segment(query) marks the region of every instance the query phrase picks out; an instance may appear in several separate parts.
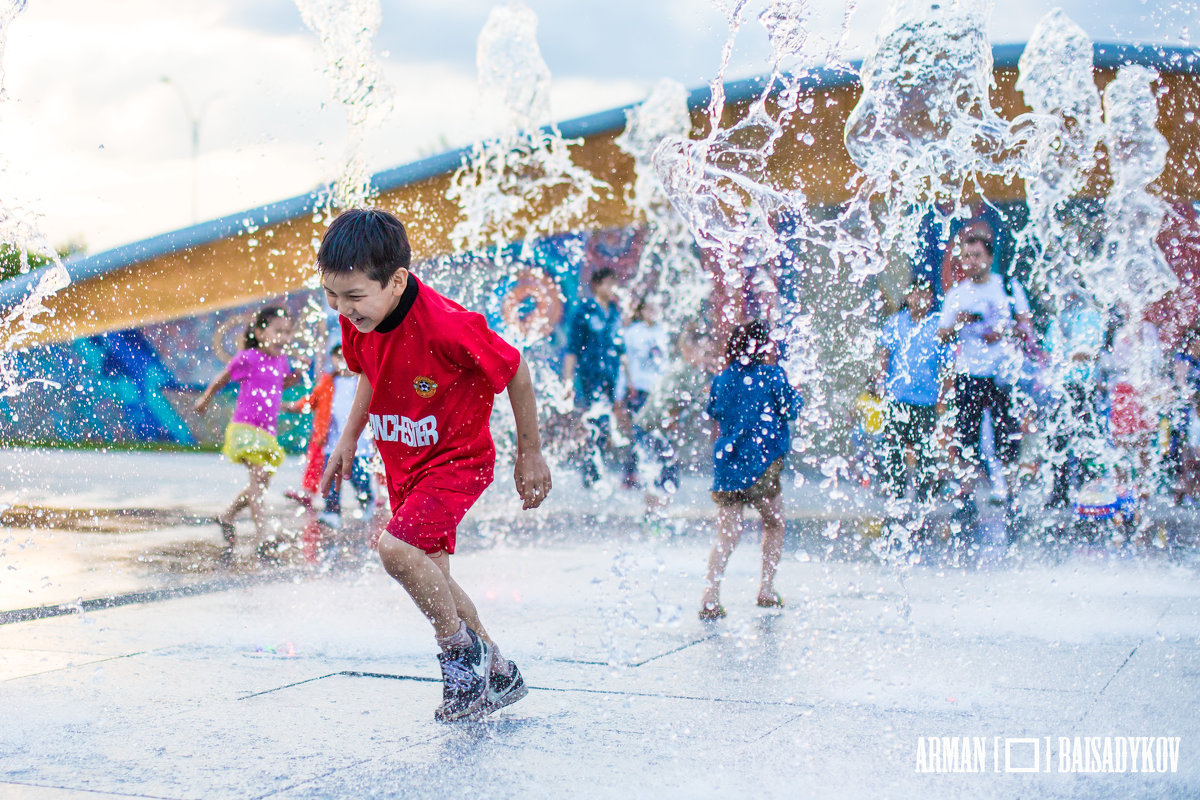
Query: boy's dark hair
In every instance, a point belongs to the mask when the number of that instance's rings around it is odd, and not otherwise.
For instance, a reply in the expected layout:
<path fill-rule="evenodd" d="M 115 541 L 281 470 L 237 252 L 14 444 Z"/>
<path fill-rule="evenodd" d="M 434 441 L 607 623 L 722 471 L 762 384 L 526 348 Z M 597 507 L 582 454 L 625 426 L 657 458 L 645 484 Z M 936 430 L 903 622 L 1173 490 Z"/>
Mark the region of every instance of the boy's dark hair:
<path fill-rule="evenodd" d="M 933 294 L 933 286 L 930 280 L 924 277 L 914 277 L 905 291 L 905 296 L 915 291 L 921 291 Z"/>
<path fill-rule="evenodd" d="M 279 306 L 267 306 L 257 312 L 244 332 L 243 343 L 244 349 L 258 349 L 261 345 L 257 335 L 259 331 L 265 330 L 273 320 L 279 317 L 288 318 L 289 314 L 286 308 Z"/>
<path fill-rule="evenodd" d="M 728 365 L 741 364 L 747 366 L 764 364 L 771 350 L 771 338 L 767 327 L 762 321 L 754 320 L 734 327 L 726 346 L 726 360 Z"/>
<path fill-rule="evenodd" d="M 593 287 L 608 279 L 617 277 L 615 271 L 608 267 L 600 267 L 592 273 L 588 284 Z"/>
<path fill-rule="evenodd" d="M 985 234 L 978 231 L 974 231 L 966 235 L 963 240 L 963 244 L 978 244 L 982 245 L 989 257 L 994 257 L 994 247 L 991 238 Z"/>
<path fill-rule="evenodd" d="M 397 217 L 390 213 L 379 209 L 352 209 L 344 212 L 336 218 L 324 234 L 317 258 L 320 273 L 343 273 L 358 270 L 385 286 L 399 269 L 408 269 L 411 261 L 411 248 L 404 226 Z"/>

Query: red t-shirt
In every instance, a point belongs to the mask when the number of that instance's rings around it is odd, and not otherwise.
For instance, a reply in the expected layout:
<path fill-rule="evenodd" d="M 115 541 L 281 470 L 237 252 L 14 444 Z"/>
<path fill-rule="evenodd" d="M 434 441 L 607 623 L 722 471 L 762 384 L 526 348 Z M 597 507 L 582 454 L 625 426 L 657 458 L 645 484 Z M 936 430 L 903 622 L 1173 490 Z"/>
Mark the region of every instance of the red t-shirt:
<path fill-rule="evenodd" d="M 482 492 L 493 480 L 495 452 L 489 425 L 494 396 L 506 388 L 520 365 L 521 353 L 488 327 L 483 315 L 468 311 L 411 276 L 397 309 L 373 331 L 361 333 L 344 317 L 340 318 L 344 356 L 350 369 L 365 376 L 373 387 L 368 417 L 376 446 L 385 466 L 394 503 L 415 487 L 451 489 L 460 492 Z"/>

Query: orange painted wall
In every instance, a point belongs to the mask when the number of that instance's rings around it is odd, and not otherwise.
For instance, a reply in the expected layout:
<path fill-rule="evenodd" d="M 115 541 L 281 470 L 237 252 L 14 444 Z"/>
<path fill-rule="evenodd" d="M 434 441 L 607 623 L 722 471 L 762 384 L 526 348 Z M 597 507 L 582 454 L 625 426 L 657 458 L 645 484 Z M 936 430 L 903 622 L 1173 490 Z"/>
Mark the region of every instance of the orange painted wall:
<path fill-rule="evenodd" d="M 62 341 L 237 305 L 315 285 L 314 248 L 323 227 L 308 215 L 126 267 L 96 278 L 76 282 L 46 302 L 55 313 L 55 323 L 26 344 Z M 801 184 L 812 203 L 837 204 L 846 201 L 856 170 L 841 141 L 845 121 L 860 96 L 857 84 L 817 90 L 811 115 L 794 120 L 795 135 L 782 138 L 769 164 L 781 186 Z M 1162 77 L 1158 124 L 1170 143 L 1168 162 L 1156 188 L 1167 199 L 1200 199 L 1200 75 L 1172 74 Z M 450 252 L 450 232 L 459 220 L 459 209 L 445 197 L 450 177 L 445 174 L 383 193 L 377 204 L 397 212 L 407 223 L 417 260 Z M 619 131 L 594 135 L 573 152 L 575 161 L 611 187 L 582 217 L 566 224 L 569 229 L 611 228 L 635 222 L 624 199 L 633 179 L 633 162 L 613 144 Z M 1012 118 L 1027 109 L 1013 87 L 1017 72 L 997 69 L 992 101 L 1003 117 Z M 989 181 L 982 188 L 989 197 L 1000 200 L 1023 198 L 1023 185 Z M 1088 189 L 1098 195 L 1108 187 L 1103 164 Z M 708 126 L 705 115 L 694 113 L 697 136 Z M 726 109 L 726 125 L 744 111 L 744 106 Z M 1097 72 L 1097 85 L 1104 86 L 1112 77 L 1112 71 Z M 800 142 L 805 132 L 813 135 L 812 145 Z"/>

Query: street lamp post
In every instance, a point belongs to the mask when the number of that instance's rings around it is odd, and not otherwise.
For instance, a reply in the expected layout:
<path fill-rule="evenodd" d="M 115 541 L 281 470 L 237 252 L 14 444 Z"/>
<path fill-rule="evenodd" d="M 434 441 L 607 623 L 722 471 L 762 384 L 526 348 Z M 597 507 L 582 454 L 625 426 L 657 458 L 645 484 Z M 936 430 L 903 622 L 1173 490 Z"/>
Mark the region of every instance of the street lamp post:
<path fill-rule="evenodd" d="M 168 76 L 163 76 L 161 81 L 174 89 L 182 104 L 191 128 L 191 169 L 192 173 L 191 190 L 191 215 L 193 225 L 198 221 L 198 176 L 199 142 L 200 127 L 203 116 L 214 98 L 209 98 L 201 107 L 198 113 L 194 113 L 186 95 L 180 86 Z"/>

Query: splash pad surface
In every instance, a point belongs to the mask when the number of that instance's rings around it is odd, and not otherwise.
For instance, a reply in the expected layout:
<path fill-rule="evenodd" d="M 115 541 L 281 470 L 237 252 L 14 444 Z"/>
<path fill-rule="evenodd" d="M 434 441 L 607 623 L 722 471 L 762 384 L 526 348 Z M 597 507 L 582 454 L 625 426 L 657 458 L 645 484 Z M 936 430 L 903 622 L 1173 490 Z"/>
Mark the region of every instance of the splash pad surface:
<path fill-rule="evenodd" d="M 59 573 L 32 575 L 18 556 L 5 583 L 27 581 L 65 608 L 36 620 L 5 614 L 0 629 L 0 790 L 9 796 L 428 797 L 451 791 L 460 768 L 486 775 L 496 797 L 563 791 L 579 797 L 646 796 L 726 797 L 749 790 L 786 797 L 1015 797 L 1180 796 L 1200 784 L 1200 708 L 1190 687 L 1200 666 L 1200 596 L 1190 567 L 1159 557 L 1125 560 L 1095 549 L 1072 552 L 1059 563 L 993 570 L 929 563 L 903 576 L 870 557 L 824 552 L 829 538 L 804 532 L 830 524 L 798 489 L 789 488 L 789 541 L 777 584 L 788 603 L 782 611 L 756 609 L 756 524 L 731 562 L 724 599 L 730 617 L 714 625 L 695 618 L 710 523 L 672 511 L 667 529 L 646 529 L 637 498 L 620 494 L 586 507 L 552 506 L 536 538 L 504 497 L 486 498 L 454 569 L 476 591 L 482 616 L 531 683 L 530 697 L 480 723 L 446 727 L 431 720 L 439 691 L 428 625 L 372 560 L 323 571 L 300 566 L 258 567 L 246 556 L 230 574 L 205 569 L 167 583 L 142 556 L 192 544 L 192 560 L 217 551 L 215 527 L 197 525 L 224 487 L 215 456 L 37 453 L 58 478 L 27 474 L 27 486 L 10 484 L 6 502 L 60 500 L 58 526 L 70 500 L 112 512 L 160 503 L 179 516 L 157 522 L 127 514 L 124 530 L 68 531 L 5 526 L 6 550 L 32 539 L 41 558 L 58 563 Z M 1181 736 L 1176 772 L 1075 775 L 1060 771 L 1058 736 Z M 1004 739 L 1052 736 L 1052 771 L 1033 775 L 1004 771 Z M 930 737 L 982 737 L 989 749 L 980 773 L 945 772 L 967 764 L 929 757 Z M 86 550 L 102 555 L 83 564 L 70 576 L 70 557 Z M 125 599 L 112 608 L 84 602 L 112 594 Z M 990 761 L 998 740 L 1000 772 Z M 682 488 L 702 497 L 704 485 Z"/>

